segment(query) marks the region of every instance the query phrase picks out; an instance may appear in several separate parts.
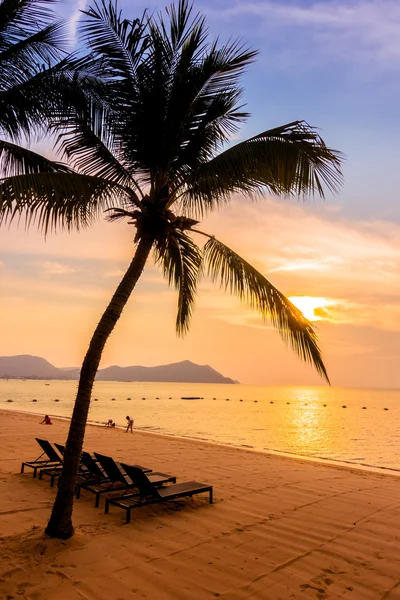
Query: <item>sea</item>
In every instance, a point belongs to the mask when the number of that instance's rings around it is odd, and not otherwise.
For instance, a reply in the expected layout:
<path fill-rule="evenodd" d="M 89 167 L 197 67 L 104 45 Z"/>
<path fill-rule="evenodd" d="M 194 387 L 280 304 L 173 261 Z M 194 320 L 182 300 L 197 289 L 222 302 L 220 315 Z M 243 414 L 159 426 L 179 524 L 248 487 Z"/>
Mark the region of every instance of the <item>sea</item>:
<path fill-rule="evenodd" d="M 299 456 L 320 461 L 336 462 L 400 473 L 400 390 L 315 387 L 253 386 L 249 385 L 119 382 L 95 382 L 88 422 L 102 426 L 111 417 L 119 427 L 124 427 L 127 414 L 133 418 L 137 430 L 207 441 L 250 449 L 255 451 Z M 56 417 L 70 418 L 77 389 L 77 381 L 10 380 L 0 380 L 0 409 L 33 413 Z"/>

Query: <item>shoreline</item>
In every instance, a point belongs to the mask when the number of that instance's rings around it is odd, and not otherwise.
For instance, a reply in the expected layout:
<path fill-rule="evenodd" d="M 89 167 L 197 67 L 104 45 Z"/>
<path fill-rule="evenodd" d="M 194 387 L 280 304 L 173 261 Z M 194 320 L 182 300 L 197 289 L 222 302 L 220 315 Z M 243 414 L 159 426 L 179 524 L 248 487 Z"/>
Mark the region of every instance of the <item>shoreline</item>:
<path fill-rule="evenodd" d="M 3 409 L 0 433 L 0 559 L 0 597 L 27 600 L 122 600 L 269 600 L 335 600 L 339 598 L 355 600 L 398 599 L 400 558 L 397 552 L 400 524 L 400 507 L 398 497 L 398 479 L 384 474 L 259 452 L 248 449 L 137 431 L 126 435 L 122 430 L 91 426 L 86 429 L 85 447 L 131 464 L 146 464 L 155 471 L 172 474 L 181 482 L 195 480 L 214 487 L 214 505 L 201 496 L 134 509 L 131 524 L 125 525 L 125 513 L 113 505 L 109 514 L 104 514 L 104 496 L 99 509 L 94 508 L 93 494 L 84 492 L 74 504 L 73 520 L 76 534 L 68 542 L 49 538 L 43 533 L 55 498 L 56 487 L 50 488 L 48 478 L 33 478 L 31 472 L 20 474 L 21 461 L 32 459 L 40 453 L 35 436 L 62 443 L 67 435 L 68 421 L 56 418 L 51 428 L 38 424 L 37 415 Z"/>
<path fill-rule="evenodd" d="M 318 464 L 357 471 L 386 475 L 394 477 L 400 477 L 400 468 L 370 465 L 366 464 L 343 460 L 337 460 L 329 458 L 311 456 L 271 449 L 260 449 L 252 447 L 248 445 L 239 445 L 220 442 L 204 438 L 199 438 L 171 433 L 165 432 L 152 431 L 147 428 L 134 427 L 136 433 L 170 439 L 174 439 L 225 448 L 229 448 L 263 455 L 272 456 Z M 17 413 L 32 416 L 44 416 L 45 413 L 38 413 L 27 411 L 11 409 L 4 409 L 0 408 L 0 415 L 3 413 Z M 104 422 L 91 420 L 88 419 L 87 426 L 95 427 L 100 429 L 104 428 Z M 72 418 L 47 413 L 54 420 L 69 422 Z M 115 430 L 124 431 L 126 427 L 116 425 Z"/>

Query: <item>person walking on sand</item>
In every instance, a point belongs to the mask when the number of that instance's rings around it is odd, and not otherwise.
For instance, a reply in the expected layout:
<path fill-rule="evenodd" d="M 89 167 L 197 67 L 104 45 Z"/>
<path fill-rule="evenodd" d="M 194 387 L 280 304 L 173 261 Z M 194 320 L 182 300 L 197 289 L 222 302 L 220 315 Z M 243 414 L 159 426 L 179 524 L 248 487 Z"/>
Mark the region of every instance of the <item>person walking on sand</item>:
<path fill-rule="evenodd" d="M 130 429 L 131 434 L 132 432 L 133 434 L 133 427 L 134 421 L 130 416 L 126 416 L 126 419 L 128 423 L 127 426 L 126 432 L 127 434 Z"/>

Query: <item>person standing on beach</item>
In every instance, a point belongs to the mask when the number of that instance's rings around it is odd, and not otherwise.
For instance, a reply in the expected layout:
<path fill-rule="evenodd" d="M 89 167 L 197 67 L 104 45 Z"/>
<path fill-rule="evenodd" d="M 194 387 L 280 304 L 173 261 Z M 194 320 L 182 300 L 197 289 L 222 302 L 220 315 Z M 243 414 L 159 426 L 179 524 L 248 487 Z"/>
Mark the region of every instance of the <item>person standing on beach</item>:
<path fill-rule="evenodd" d="M 133 427 L 134 421 L 130 416 L 126 416 L 126 419 L 128 423 L 127 425 L 126 434 L 130 430 L 132 434 L 133 432 Z"/>

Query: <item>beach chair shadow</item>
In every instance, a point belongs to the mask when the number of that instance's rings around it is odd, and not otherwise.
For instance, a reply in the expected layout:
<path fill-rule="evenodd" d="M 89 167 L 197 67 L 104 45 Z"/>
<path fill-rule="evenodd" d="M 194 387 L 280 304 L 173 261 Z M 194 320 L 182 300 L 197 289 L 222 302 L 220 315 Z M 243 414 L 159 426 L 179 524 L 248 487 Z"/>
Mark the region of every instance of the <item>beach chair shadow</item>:
<path fill-rule="evenodd" d="M 213 487 L 209 485 L 193 481 L 170 485 L 165 487 L 158 487 L 151 481 L 150 477 L 139 468 L 131 466 L 121 463 L 122 468 L 136 485 L 139 493 L 131 496 L 123 496 L 119 498 L 106 498 L 105 507 L 105 513 L 109 513 L 109 506 L 114 505 L 126 510 L 126 523 L 129 523 L 131 518 L 131 510 L 141 506 L 173 500 L 185 497 L 191 497 L 198 494 L 205 493 L 209 493 L 209 504 L 213 503 Z"/>

